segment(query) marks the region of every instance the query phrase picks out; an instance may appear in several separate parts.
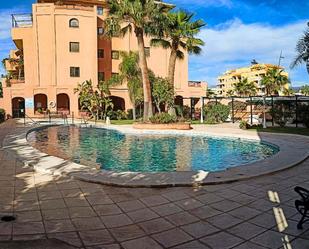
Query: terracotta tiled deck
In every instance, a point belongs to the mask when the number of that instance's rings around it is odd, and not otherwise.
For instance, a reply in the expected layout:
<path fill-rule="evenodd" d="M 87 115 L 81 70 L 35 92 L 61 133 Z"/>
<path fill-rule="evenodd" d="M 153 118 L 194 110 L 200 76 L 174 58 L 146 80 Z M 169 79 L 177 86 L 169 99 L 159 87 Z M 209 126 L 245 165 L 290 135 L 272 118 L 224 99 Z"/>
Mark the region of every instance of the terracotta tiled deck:
<path fill-rule="evenodd" d="M 304 225 L 304 230 L 297 230 L 296 226 L 299 216 L 294 206 L 294 200 L 299 197 L 293 191 L 294 186 L 299 185 L 309 189 L 309 160 L 291 169 L 273 175 L 230 184 L 207 186 L 196 188 L 119 188 L 100 185 L 35 172 L 29 168 L 25 168 L 23 163 L 12 157 L 5 150 L 0 150 L 0 214 L 13 214 L 17 216 L 17 220 L 10 223 L 0 222 L 0 241 L 17 240 L 28 240 L 56 238 L 78 248 L 135 249 L 180 248 L 186 249 L 201 248 L 225 249 L 229 248 L 242 249 L 282 248 L 305 249 L 309 248 L 309 223 Z M 0 126 L 0 141 L 8 134 L 23 128 L 16 127 L 12 120 Z"/>

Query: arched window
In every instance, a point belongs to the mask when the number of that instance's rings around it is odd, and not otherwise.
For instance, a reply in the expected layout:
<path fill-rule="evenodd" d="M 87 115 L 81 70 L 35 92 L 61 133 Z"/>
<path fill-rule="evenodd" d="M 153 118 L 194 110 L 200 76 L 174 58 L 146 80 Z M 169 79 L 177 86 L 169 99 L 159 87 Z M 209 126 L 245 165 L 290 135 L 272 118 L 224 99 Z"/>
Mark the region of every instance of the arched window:
<path fill-rule="evenodd" d="M 78 19 L 74 18 L 72 19 L 70 19 L 69 23 L 69 27 L 78 28 L 79 27 L 79 23 Z"/>

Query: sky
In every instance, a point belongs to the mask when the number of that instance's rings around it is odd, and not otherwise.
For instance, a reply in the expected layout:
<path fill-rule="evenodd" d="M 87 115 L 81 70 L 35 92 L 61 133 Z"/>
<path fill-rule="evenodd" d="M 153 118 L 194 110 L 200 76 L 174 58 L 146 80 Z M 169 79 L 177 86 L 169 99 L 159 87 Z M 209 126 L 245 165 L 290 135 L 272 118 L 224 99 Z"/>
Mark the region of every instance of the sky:
<path fill-rule="evenodd" d="M 289 67 L 295 55 L 295 48 L 297 41 L 302 35 L 306 28 L 309 20 L 309 0 L 166 0 L 166 2 L 176 4 L 177 8 L 189 11 L 196 14 L 195 18 L 204 20 L 207 24 L 200 32 L 199 37 L 203 39 L 205 43 L 202 54 L 198 56 L 190 56 L 189 63 L 189 76 L 190 80 L 199 80 L 206 81 L 212 86 L 216 85 L 218 76 L 227 70 L 239 67 L 249 66 L 251 61 L 254 59 L 261 63 L 269 63 L 278 64 L 280 54 L 282 50 L 283 56 L 281 63 L 290 74 L 292 86 L 301 86 L 309 83 L 309 77 L 304 64 L 292 70 Z M 0 11 L 0 58 L 7 57 L 10 49 L 15 48 L 10 38 L 11 18 L 11 13 L 30 13 L 33 0 L 11 0 L 1 2 Z M 0 68 L 0 73 L 4 73 L 3 68 Z"/>

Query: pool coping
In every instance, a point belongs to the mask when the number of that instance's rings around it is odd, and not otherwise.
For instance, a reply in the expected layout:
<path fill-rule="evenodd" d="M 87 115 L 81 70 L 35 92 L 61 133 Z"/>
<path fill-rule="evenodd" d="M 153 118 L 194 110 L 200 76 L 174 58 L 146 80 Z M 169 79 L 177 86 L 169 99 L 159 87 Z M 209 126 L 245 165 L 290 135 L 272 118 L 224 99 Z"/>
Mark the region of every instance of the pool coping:
<path fill-rule="evenodd" d="M 114 129 L 127 134 L 175 134 L 198 135 L 231 138 L 249 139 L 261 141 L 278 146 L 280 150 L 278 153 L 267 159 L 244 165 L 233 167 L 223 171 L 215 172 L 198 171 L 158 172 L 121 172 L 121 173 L 99 169 L 92 167 L 79 164 L 53 156 L 51 156 L 32 147 L 27 140 L 27 134 L 35 130 L 45 128 L 52 125 L 41 125 L 35 128 L 31 127 L 23 129 L 12 135 L 7 135 L 3 142 L 3 148 L 24 163 L 25 167 L 32 167 L 37 171 L 54 175 L 67 175 L 83 181 L 123 187 L 165 187 L 188 186 L 217 184 L 233 182 L 271 174 L 296 166 L 305 160 L 309 157 L 309 137 L 299 135 L 266 133 L 262 133 L 254 134 L 240 130 L 226 129 L 219 132 L 194 130 L 186 131 L 181 131 L 135 130 L 129 126 L 112 126 L 98 125 L 94 128 L 99 128 Z"/>

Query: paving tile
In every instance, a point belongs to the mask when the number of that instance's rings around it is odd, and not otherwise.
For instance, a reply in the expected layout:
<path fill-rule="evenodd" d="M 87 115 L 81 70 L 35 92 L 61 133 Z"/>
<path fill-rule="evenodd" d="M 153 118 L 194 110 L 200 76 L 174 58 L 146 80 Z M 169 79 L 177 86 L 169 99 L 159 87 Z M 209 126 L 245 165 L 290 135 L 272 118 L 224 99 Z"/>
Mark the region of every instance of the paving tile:
<path fill-rule="evenodd" d="M 175 249 L 211 249 L 211 248 L 203 244 L 198 241 L 193 241 L 191 242 L 185 243 L 171 248 Z"/>
<path fill-rule="evenodd" d="M 205 205 L 201 202 L 192 198 L 188 199 L 184 199 L 176 202 L 174 203 L 179 206 L 184 210 L 189 210 L 197 208 L 202 206 Z"/>
<path fill-rule="evenodd" d="M 254 208 L 261 211 L 267 211 L 272 209 L 273 207 L 272 203 L 267 200 L 262 199 L 258 199 L 260 200 L 257 200 L 249 204 L 248 203 L 248 207 Z"/>
<path fill-rule="evenodd" d="M 190 196 L 185 193 L 182 191 L 171 191 L 163 194 L 164 198 L 165 198 L 171 201 L 176 201 L 186 199 L 190 197 Z"/>
<path fill-rule="evenodd" d="M 260 212 L 262 211 L 258 211 L 255 209 L 243 206 L 243 207 L 238 208 L 233 210 L 227 213 L 229 214 L 240 219 L 247 220 L 252 218 L 262 213 Z"/>
<path fill-rule="evenodd" d="M 122 247 L 125 249 L 163 249 L 156 241 L 149 237 L 143 237 L 141 238 L 135 239 L 125 242 L 121 243 Z"/>
<path fill-rule="evenodd" d="M 175 226 L 171 224 L 171 223 L 162 218 L 157 218 L 159 219 L 155 219 L 143 222 L 138 224 L 147 234 L 151 234 L 161 232 L 166 230 L 171 229 Z"/>
<path fill-rule="evenodd" d="M 57 183 L 57 185 L 58 189 L 62 190 L 67 189 L 74 189 L 79 188 L 79 184 L 78 186 L 75 182 L 67 181 L 69 182 Z"/>
<path fill-rule="evenodd" d="M 44 219 L 45 220 L 49 220 L 64 219 L 68 219 L 70 218 L 68 209 L 66 208 L 64 209 L 56 209 L 42 210 L 42 215 Z"/>
<path fill-rule="evenodd" d="M 73 218 L 79 218 L 88 217 L 92 217 L 96 216 L 95 212 L 89 207 L 70 207 L 72 208 L 68 208 L 70 217 Z"/>
<path fill-rule="evenodd" d="M 254 237 L 266 231 L 267 229 L 255 225 L 247 222 L 246 222 L 235 226 L 227 230 L 228 232 L 244 239 L 249 240 Z"/>
<path fill-rule="evenodd" d="M 16 220 L 18 222 L 25 222 L 38 221 L 42 221 L 42 216 L 40 211 L 23 211 L 21 212 L 15 212 Z"/>
<path fill-rule="evenodd" d="M 179 228 L 175 228 L 175 229 L 170 230 L 153 235 L 152 237 L 162 245 L 165 247 L 170 247 L 185 243 L 193 239 L 192 237 L 184 232 L 180 229 Z"/>
<path fill-rule="evenodd" d="M 234 249 L 264 249 L 266 248 L 259 245 L 249 242 L 245 242 L 245 243 L 239 245 L 233 248 Z"/>
<path fill-rule="evenodd" d="M 166 219 L 177 226 L 185 225 L 186 224 L 193 223 L 199 220 L 198 218 L 194 216 L 187 212 L 180 212 L 182 213 L 177 213 L 172 215 L 166 216 Z"/>
<path fill-rule="evenodd" d="M 58 199 L 62 198 L 61 192 L 57 190 L 58 191 L 38 191 L 38 195 L 40 200 L 47 200 Z"/>
<path fill-rule="evenodd" d="M 84 197 L 84 196 L 83 192 L 79 189 L 63 189 L 65 190 L 60 190 L 61 193 L 63 197 L 67 198 L 80 197 Z"/>
<path fill-rule="evenodd" d="M 222 211 L 220 211 L 216 209 L 212 208 L 209 206 L 204 206 L 191 210 L 188 211 L 188 212 L 201 219 L 204 219 L 212 217 L 217 215 L 222 214 Z"/>
<path fill-rule="evenodd" d="M 79 236 L 78 236 L 77 232 L 63 232 L 59 233 L 48 233 L 47 236 L 49 238 L 54 238 L 65 242 L 69 244 L 77 247 L 81 247 L 82 245 L 82 243 Z"/>
<path fill-rule="evenodd" d="M 193 223 L 186 225 L 182 226 L 181 228 L 186 232 L 195 238 L 200 238 L 217 232 L 220 230 L 208 223 L 207 222 L 199 221 L 200 222 Z"/>
<path fill-rule="evenodd" d="M 139 199 L 144 203 L 144 204 L 150 207 L 156 206 L 168 203 L 169 201 L 161 196 L 157 195 L 155 196 L 151 196 Z"/>
<path fill-rule="evenodd" d="M 280 233 L 273 231 L 269 230 L 265 232 L 258 236 L 253 238 L 251 241 L 256 244 L 258 244 L 265 247 L 272 248 L 277 248 L 281 247 L 286 244 L 292 241 L 293 237 Z M 286 247 L 284 248 L 288 248 L 290 247 Z"/>
<path fill-rule="evenodd" d="M 119 215 L 101 216 L 101 219 L 106 227 L 109 228 L 119 227 L 129 225 L 134 223 L 132 221 L 127 215 L 123 214 L 119 214 Z"/>
<path fill-rule="evenodd" d="M 0 222 L 0 234 L 1 236 L 6 235 L 11 235 L 13 230 L 13 225 L 12 223 Z"/>
<path fill-rule="evenodd" d="M 14 235 L 29 234 L 41 234 L 45 233 L 45 230 L 42 222 L 24 222 L 16 223 L 18 222 L 14 223 L 13 224 L 13 233 Z"/>
<path fill-rule="evenodd" d="M 247 205 L 255 201 L 256 201 L 257 197 L 255 197 L 245 194 L 239 194 L 239 195 L 231 197 L 232 198 L 228 197 L 228 199 L 244 205 Z"/>
<path fill-rule="evenodd" d="M 195 198 L 205 204 L 210 204 L 218 202 L 224 200 L 224 198 L 216 194 L 212 193 L 208 193 L 206 194 L 200 195 Z"/>
<path fill-rule="evenodd" d="M 159 206 L 152 207 L 153 212 L 154 211 L 161 216 L 165 216 L 173 214 L 184 211 L 179 207 L 172 203 L 168 203 L 168 204 L 159 205 Z"/>
<path fill-rule="evenodd" d="M 110 229 L 110 231 L 117 240 L 118 241 L 122 242 L 128 240 L 134 239 L 136 238 L 143 237 L 145 234 L 143 230 L 139 227 L 136 225 L 130 225 L 128 226 L 121 227 L 117 228 L 114 228 Z"/>
<path fill-rule="evenodd" d="M 96 205 L 92 206 L 97 214 L 100 216 L 111 215 L 121 214 L 122 212 L 120 208 L 116 205 L 114 204 L 110 204 L 108 205 Z"/>
<path fill-rule="evenodd" d="M 233 201 L 227 200 L 222 200 L 224 201 L 217 202 L 210 205 L 211 207 L 224 212 L 227 212 L 237 208 L 241 206 L 242 205 L 238 203 Z"/>
<path fill-rule="evenodd" d="M 114 203 L 112 199 L 107 196 L 103 193 L 103 195 L 92 195 L 86 196 L 86 197 L 88 201 L 91 205 L 103 205 L 112 204 Z"/>
<path fill-rule="evenodd" d="M 309 244 L 309 240 L 306 240 L 301 238 L 297 238 L 290 243 L 291 245 L 290 249 L 291 248 L 296 249 L 300 248 L 298 249 L 307 249 Z M 288 248 L 287 245 L 285 248 Z M 284 249 L 284 248 L 283 246 L 282 249 Z"/>
<path fill-rule="evenodd" d="M 123 193 L 111 194 L 109 194 L 109 196 L 113 201 L 117 203 L 121 202 L 128 201 L 135 199 L 133 195 L 129 193 L 125 193 L 127 192 Z"/>
<path fill-rule="evenodd" d="M 105 228 L 101 220 L 97 217 L 88 217 L 86 218 L 78 218 L 72 219 L 72 222 L 76 229 L 76 230 L 81 231 L 85 230 L 89 230 L 104 229 Z"/>
<path fill-rule="evenodd" d="M 40 210 L 39 203 L 35 201 L 17 201 L 14 205 L 14 209 L 17 211 L 29 211 Z"/>
<path fill-rule="evenodd" d="M 232 235 L 225 232 L 222 232 L 207 236 L 201 239 L 202 242 L 210 246 L 211 248 L 226 249 L 232 248 L 244 242 L 244 240 Z"/>
<path fill-rule="evenodd" d="M 248 222 L 249 222 L 256 225 L 261 226 L 265 228 L 270 229 L 276 226 L 277 224 L 276 220 L 274 216 L 267 213 L 262 213 L 262 214 L 252 219 L 248 220 Z"/>
<path fill-rule="evenodd" d="M 44 234 L 28 234 L 26 235 L 13 235 L 12 240 L 17 241 L 26 241 L 33 240 L 46 239 L 46 235 Z"/>
<path fill-rule="evenodd" d="M 64 198 L 65 203 L 67 207 L 82 207 L 86 206 L 86 207 L 90 206 L 90 205 L 86 199 L 87 198 L 81 197 L 72 197 L 68 198 Z"/>
<path fill-rule="evenodd" d="M 142 209 L 146 207 L 141 201 L 137 200 L 133 200 L 131 201 L 121 202 L 118 204 L 121 209 L 126 212 L 134 211 L 140 209 Z"/>
<path fill-rule="evenodd" d="M 242 221 L 242 220 L 225 213 L 223 214 L 212 217 L 207 220 L 209 222 L 213 225 L 217 227 L 222 229 L 226 229 L 230 227 L 234 226 L 244 221 Z"/>
<path fill-rule="evenodd" d="M 60 220 L 50 220 L 44 221 L 45 227 L 47 233 L 51 233 L 68 232 L 74 231 L 76 230 L 71 221 L 72 220 L 67 219 L 64 219 Z"/>
<path fill-rule="evenodd" d="M 86 249 L 121 249 L 119 244 L 111 244 L 107 245 L 101 245 L 87 246 Z"/>
<path fill-rule="evenodd" d="M 148 208 L 144 208 L 146 209 L 142 209 L 127 213 L 128 216 L 136 223 L 149 220 L 156 218 L 160 217 L 159 216 Z"/>
<path fill-rule="evenodd" d="M 107 229 L 103 229 L 101 230 L 87 231 L 83 231 L 79 232 L 81 238 L 83 242 L 86 246 L 96 245 L 105 244 L 110 244 L 114 242 L 114 240 L 110 233 L 109 233 Z"/>
<path fill-rule="evenodd" d="M 65 203 L 63 199 L 53 199 L 51 200 L 46 200 L 40 201 L 40 205 L 42 210 L 55 209 L 57 209 L 66 208 L 66 207 Z"/>

